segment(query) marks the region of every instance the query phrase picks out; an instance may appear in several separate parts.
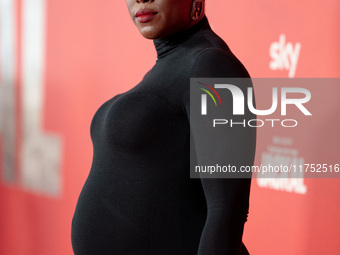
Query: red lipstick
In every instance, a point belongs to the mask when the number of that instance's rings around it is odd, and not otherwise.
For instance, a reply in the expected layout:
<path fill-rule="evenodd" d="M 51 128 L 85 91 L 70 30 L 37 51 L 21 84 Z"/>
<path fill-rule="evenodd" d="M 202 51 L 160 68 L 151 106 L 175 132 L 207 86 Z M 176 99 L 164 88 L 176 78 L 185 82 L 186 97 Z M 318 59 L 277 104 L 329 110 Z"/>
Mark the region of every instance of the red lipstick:
<path fill-rule="evenodd" d="M 141 10 L 136 13 L 135 16 L 140 23 L 145 23 L 149 22 L 153 19 L 156 14 L 157 16 L 157 12 L 154 11 L 149 9 L 143 9 L 145 10 Z"/>

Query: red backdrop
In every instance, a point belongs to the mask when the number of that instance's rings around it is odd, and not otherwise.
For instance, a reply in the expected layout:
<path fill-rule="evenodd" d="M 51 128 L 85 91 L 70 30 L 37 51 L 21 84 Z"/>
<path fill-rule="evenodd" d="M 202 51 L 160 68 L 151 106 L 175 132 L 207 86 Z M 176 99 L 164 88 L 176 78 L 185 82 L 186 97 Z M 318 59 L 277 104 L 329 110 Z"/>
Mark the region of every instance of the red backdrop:
<path fill-rule="evenodd" d="M 79 193 L 89 172 L 92 158 L 92 148 L 89 132 L 90 122 L 97 108 L 106 100 L 136 85 L 155 62 L 156 54 L 152 41 L 143 39 L 131 22 L 124 1 L 36 0 L 0 0 L 0 169 L 2 174 L 0 184 L 0 254 L 21 255 L 72 254 L 70 235 L 71 220 Z M 340 77 L 340 22 L 338 16 L 340 12 L 340 2 L 336 0 L 266 1 L 207 1 L 207 15 L 212 27 L 226 42 L 247 68 L 253 77 Z M 250 207 L 248 221 L 245 226 L 244 241 L 251 254 L 298 254 L 338 254 L 340 230 L 339 208 L 340 202 L 340 179 L 301 179 L 298 189 L 288 191 L 285 185 L 271 185 L 255 178 L 252 184 Z M 315 108 L 321 121 L 303 133 L 289 131 L 266 134 L 259 132 L 259 143 L 256 154 L 256 162 L 261 164 L 264 155 L 284 157 L 288 148 L 291 158 L 318 163 L 340 163 L 339 134 L 340 121 L 335 121 L 340 105 L 336 97 L 340 92 L 340 87 L 335 87 L 330 90 L 315 89 L 312 93 L 325 93 L 325 103 Z"/>

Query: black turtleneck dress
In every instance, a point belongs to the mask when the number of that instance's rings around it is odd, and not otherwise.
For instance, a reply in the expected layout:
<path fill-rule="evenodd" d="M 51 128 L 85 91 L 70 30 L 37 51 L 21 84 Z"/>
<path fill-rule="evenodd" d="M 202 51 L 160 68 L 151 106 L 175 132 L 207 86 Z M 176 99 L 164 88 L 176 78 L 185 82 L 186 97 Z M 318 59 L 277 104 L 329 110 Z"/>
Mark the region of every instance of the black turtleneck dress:
<path fill-rule="evenodd" d="M 247 71 L 232 53 L 224 42 L 211 29 L 205 17 L 187 31 L 154 41 L 158 56 L 156 63 L 139 84 L 126 92 L 115 96 L 100 107 L 94 116 L 91 125 L 91 135 L 94 152 L 92 166 L 88 177 L 80 194 L 73 218 L 71 236 L 74 255 L 226 255 L 249 254 L 242 242 L 243 227 L 247 219 L 251 179 L 198 179 L 190 178 L 189 167 L 190 150 L 189 101 L 190 77 L 249 77 Z M 232 148 L 224 157 L 235 165 L 252 165 L 254 157 L 255 131 L 246 131 L 237 135 L 225 133 L 225 136 Z"/>

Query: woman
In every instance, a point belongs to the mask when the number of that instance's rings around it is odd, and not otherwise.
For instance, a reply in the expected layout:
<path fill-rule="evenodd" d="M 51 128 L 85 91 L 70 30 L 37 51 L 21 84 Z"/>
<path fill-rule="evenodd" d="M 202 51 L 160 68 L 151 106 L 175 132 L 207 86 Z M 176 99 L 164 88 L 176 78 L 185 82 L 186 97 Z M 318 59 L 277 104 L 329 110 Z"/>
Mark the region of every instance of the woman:
<path fill-rule="evenodd" d="M 94 150 L 93 165 L 80 195 L 72 222 L 72 244 L 75 255 L 97 254 L 138 255 L 153 254 L 157 255 L 180 254 L 218 255 L 249 254 L 242 242 L 243 227 L 247 217 L 249 203 L 250 179 L 191 179 L 189 175 L 190 142 L 189 107 L 189 89 L 190 77 L 249 77 L 247 71 L 232 53 L 227 46 L 210 28 L 204 13 L 204 0 L 127 0 L 127 6 L 133 21 L 143 36 L 154 41 L 158 57 L 157 62 L 138 85 L 125 93 L 117 95 L 102 105 L 95 114 L 91 126 L 91 134 Z M 255 130 L 241 129 L 223 135 L 231 145 L 228 154 L 223 155 L 224 159 L 236 166 L 253 163 L 255 143 Z"/>

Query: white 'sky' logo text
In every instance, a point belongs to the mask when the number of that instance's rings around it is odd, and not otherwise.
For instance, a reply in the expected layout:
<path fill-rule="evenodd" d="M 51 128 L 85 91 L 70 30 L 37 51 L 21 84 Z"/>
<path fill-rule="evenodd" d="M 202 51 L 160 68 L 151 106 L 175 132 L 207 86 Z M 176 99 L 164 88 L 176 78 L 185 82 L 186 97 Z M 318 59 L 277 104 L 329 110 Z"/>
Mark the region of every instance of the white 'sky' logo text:
<path fill-rule="evenodd" d="M 293 78 L 295 75 L 301 48 L 301 43 L 295 43 L 295 45 L 292 44 L 294 43 L 288 42 L 286 44 L 286 36 L 283 34 L 281 34 L 278 42 L 274 42 L 270 45 L 269 54 L 270 52 L 271 61 L 269 64 L 270 69 L 273 70 L 285 70 L 289 71 L 288 76 L 289 78 Z"/>

